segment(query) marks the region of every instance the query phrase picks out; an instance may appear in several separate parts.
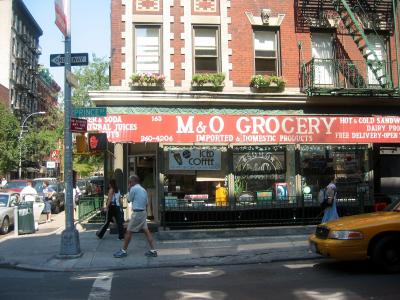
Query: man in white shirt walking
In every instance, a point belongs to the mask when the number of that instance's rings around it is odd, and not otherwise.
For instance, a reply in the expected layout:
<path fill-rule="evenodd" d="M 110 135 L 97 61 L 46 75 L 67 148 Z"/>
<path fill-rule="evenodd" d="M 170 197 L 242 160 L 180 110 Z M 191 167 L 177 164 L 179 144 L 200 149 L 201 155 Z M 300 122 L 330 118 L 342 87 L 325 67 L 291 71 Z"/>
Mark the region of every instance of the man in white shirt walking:
<path fill-rule="evenodd" d="M 35 190 L 32 186 L 32 181 L 28 180 L 30 181 L 27 181 L 27 185 L 22 189 L 20 194 L 22 201 L 35 201 L 35 200 L 37 193 L 36 188 Z"/>
<path fill-rule="evenodd" d="M 132 205 L 132 215 L 128 225 L 126 233 L 124 239 L 123 247 L 119 250 L 114 253 L 114 257 L 118 258 L 127 257 L 127 252 L 128 246 L 132 237 L 132 233 L 135 232 L 143 231 L 150 247 L 150 250 L 145 253 L 146 256 L 151 257 L 157 257 L 157 252 L 154 248 L 154 241 L 151 233 L 148 228 L 147 223 L 147 214 L 146 210 L 148 199 L 147 193 L 145 189 L 139 184 L 140 180 L 137 175 L 133 175 L 129 177 L 129 183 L 128 188 L 129 192 L 128 196 L 128 200 Z"/>

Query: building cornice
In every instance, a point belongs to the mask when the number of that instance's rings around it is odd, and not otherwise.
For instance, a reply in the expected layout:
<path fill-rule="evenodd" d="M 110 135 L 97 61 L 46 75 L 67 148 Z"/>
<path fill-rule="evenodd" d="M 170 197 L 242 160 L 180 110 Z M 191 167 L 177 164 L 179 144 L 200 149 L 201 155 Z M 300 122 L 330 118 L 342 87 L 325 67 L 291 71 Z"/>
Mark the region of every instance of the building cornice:
<path fill-rule="evenodd" d="M 264 93 L 224 92 L 224 93 L 188 91 L 160 91 L 158 92 L 118 90 L 107 90 L 103 91 L 89 91 L 89 95 L 91 99 L 96 106 L 183 106 L 208 106 L 213 107 L 217 106 L 234 107 L 240 106 L 253 107 L 278 106 L 284 107 L 296 105 L 305 106 L 327 106 L 331 107 L 340 106 L 345 106 L 358 107 L 369 106 L 374 107 L 383 105 L 396 107 L 400 105 L 400 98 L 396 97 L 370 97 L 366 96 L 362 97 L 330 96 L 315 96 L 311 97 L 301 93 Z"/>

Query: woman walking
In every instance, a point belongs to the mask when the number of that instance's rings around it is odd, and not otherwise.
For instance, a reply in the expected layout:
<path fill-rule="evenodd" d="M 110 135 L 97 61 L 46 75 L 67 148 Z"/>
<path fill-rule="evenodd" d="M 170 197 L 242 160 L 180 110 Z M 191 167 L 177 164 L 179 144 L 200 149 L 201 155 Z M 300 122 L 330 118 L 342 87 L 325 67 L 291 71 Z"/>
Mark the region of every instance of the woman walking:
<path fill-rule="evenodd" d="M 337 188 L 335 184 L 335 178 L 333 177 L 330 182 L 327 186 L 325 190 L 327 201 L 327 206 L 324 210 L 324 214 L 322 219 L 322 223 L 324 223 L 330 221 L 337 220 L 339 217 L 337 211 L 336 200 Z"/>
<path fill-rule="evenodd" d="M 107 230 L 112 219 L 114 217 L 116 222 L 118 226 L 118 235 L 119 235 L 118 239 L 122 240 L 124 238 L 123 217 L 123 209 L 121 195 L 116 183 L 115 179 L 111 179 L 109 185 L 108 197 L 107 199 L 106 206 L 104 209 L 106 212 L 106 221 L 102 227 L 96 232 L 97 238 L 102 239 L 104 235 Z"/>
<path fill-rule="evenodd" d="M 48 181 L 44 181 L 43 184 L 43 188 L 44 200 L 45 206 L 43 212 L 46 213 L 47 217 L 45 221 L 50 222 L 54 220 L 51 218 L 51 210 L 52 198 L 55 193 L 55 191 L 51 186 L 50 188 L 49 183 Z"/>

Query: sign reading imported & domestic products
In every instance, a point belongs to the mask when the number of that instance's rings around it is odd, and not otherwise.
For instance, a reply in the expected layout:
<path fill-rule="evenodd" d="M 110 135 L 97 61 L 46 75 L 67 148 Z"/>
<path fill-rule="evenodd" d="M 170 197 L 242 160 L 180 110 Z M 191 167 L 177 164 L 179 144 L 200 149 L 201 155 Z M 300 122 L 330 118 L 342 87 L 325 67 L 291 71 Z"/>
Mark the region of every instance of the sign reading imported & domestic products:
<path fill-rule="evenodd" d="M 265 115 L 195 115 L 183 114 L 179 115 L 121 114 L 112 114 L 104 117 L 88 118 L 88 131 L 95 131 L 107 133 L 109 141 L 114 143 L 121 142 L 178 143 L 260 143 L 266 144 L 329 143 L 339 143 L 343 144 L 358 143 L 400 143 L 400 116 L 287 116 L 281 115 L 277 116 Z"/>
<path fill-rule="evenodd" d="M 219 150 L 207 149 L 186 149 L 184 150 L 173 150 L 169 151 L 169 169 L 172 170 L 221 170 L 221 153 Z"/>

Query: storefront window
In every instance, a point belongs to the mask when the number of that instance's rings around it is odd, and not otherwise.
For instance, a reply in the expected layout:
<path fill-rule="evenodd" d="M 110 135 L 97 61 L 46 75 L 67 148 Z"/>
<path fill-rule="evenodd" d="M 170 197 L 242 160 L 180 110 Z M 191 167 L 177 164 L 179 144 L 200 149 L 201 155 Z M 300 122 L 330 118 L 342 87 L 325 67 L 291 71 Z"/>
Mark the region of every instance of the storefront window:
<path fill-rule="evenodd" d="M 234 185 L 235 195 L 237 204 L 263 204 L 270 203 L 277 201 L 281 203 L 291 201 L 291 192 L 289 191 L 294 185 L 294 168 L 291 167 L 289 161 L 294 163 L 294 147 L 290 147 L 292 151 L 288 155 L 287 146 L 275 145 L 269 146 L 239 146 L 233 147 Z"/>
<path fill-rule="evenodd" d="M 342 199 L 346 201 L 360 199 L 360 194 L 367 199 L 369 198 L 370 185 L 369 174 L 370 169 L 369 164 L 368 145 L 301 145 L 300 150 L 300 164 L 302 179 L 302 189 L 305 202 L 316 201 L 319 189 L 325 187 L 329 182 L 331 178 L 335 178 L 338 191 L 338 200 Z"/>
<path fill-rule="evenodd" d="M 183 147 L 177 147 L 173 148 L 164 148 L 164 182 L 163 184 L 166 209 L 173 207 L 197 207 L 195 208 L 207 207 L 228 206 L 228 190 L 227 186 L 228 166 L 228 160 L 226 148 L 222 147 L 203 147 L 199 148 Z"/>

